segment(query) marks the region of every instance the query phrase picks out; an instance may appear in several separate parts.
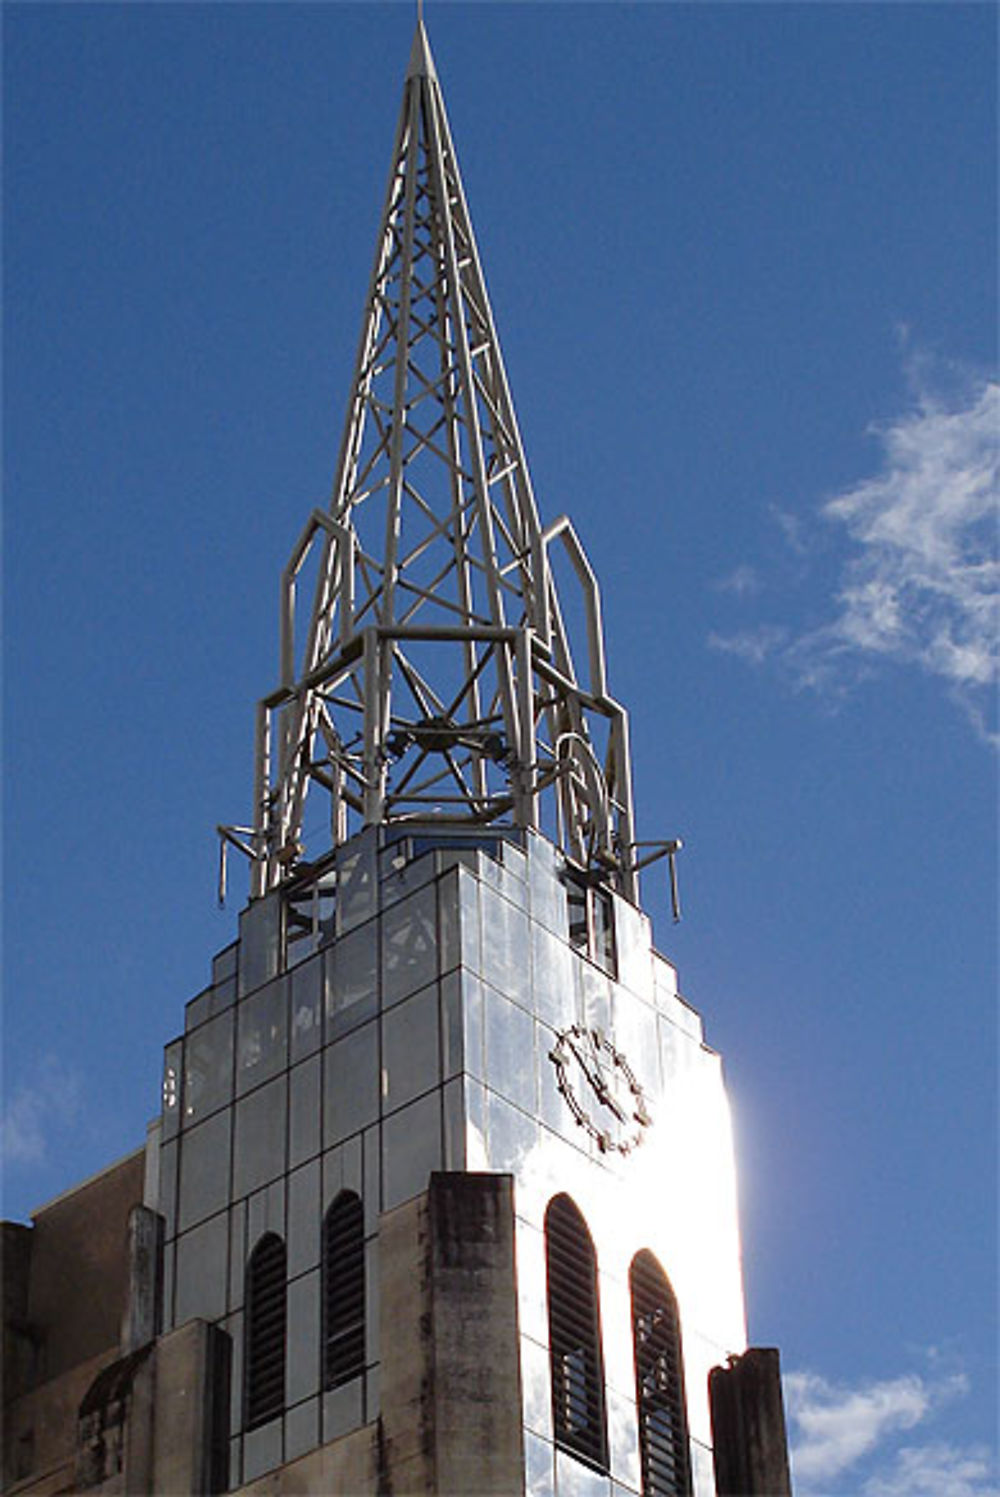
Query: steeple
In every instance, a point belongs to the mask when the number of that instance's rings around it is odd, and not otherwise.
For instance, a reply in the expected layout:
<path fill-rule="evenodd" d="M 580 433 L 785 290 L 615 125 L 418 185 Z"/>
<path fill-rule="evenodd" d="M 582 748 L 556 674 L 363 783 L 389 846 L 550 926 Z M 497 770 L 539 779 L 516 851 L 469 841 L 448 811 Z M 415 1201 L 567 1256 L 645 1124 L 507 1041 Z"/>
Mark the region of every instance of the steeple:
<path fill-rule="evenodd" d="M 421 19 L 414 36 L 329 509 L 313 511 L 282 575 L 280 685 L 259 703 L 256 751 L 255 816 L 249 843 L 253 896 L 258 897 L 363 826 L 416 820 L 543 829 L 585 872 L 636 898 L 627 716 L 607 692 L 598 584 L 569 518 L 540 522 L 440 87 Z M 584 621 L 581 641 L 573 640 L 557 595 L 549 554 L 557 543 L 565 550 L 579 596 L 570 612 Z M 318 840 L 310 816 L 322 790 L 330 810 Z M 301 628 L 298 595 L 312 573 L 313 602 Z"/>

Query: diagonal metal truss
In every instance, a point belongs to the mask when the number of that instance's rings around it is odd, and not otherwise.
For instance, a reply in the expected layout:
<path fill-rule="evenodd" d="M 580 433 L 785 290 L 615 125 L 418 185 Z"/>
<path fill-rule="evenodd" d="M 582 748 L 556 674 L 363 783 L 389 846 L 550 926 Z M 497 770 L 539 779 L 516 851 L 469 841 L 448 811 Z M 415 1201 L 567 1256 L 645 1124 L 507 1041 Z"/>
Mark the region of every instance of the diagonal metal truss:
<path fill-rule="evenodd" d="M 573 860 L 635 898 L 627 716 L 607 693 L 598 585 L 568 518 L 540 525 L 445 111 L 424 28 L 419 21 L 410 59 L 331 504 L 311 514 L 282 577 L 280 685 L 258 705 L 254 824 L 241 843 L 252 859 L 252 894 L 257 898 L 289 877 L 312 849 L 306 815 L 324 795 L 329 811 L 320 835 L 338 845 L 364 824 L 431 820 L 544 828 Z M 551 553 L 557 544 L 576 579 L 569 605 L 584 642 L 585 676 L 579 677 L 553 574 Z M 297 615 L 298 595 L 312 581 L 313 599 L 307 621 Z"/>

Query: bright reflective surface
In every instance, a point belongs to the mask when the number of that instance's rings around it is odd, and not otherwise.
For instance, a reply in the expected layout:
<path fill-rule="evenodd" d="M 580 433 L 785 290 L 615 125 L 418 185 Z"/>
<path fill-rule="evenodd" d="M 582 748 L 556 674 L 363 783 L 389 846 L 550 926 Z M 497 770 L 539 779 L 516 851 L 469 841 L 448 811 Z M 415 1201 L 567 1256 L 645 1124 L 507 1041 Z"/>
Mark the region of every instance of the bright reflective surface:
<path fill-rule="evenodd" d="M 697 1493 L 711 1467 L 706 1381 L 709 1368 L 745 1346 L 730 1125 L 718 1058 L 703 1047 L 700 1018 L 678 995 L 675 969 L 651 950 L 645 916 L 614 898 L 615 969 L 608 973 L 570 945 L 567 896 L 554 847 L 530 836 L 527 851 L 444 848 L 413 858 L 417 837 L 389 843 L 377 857 L 374 833 L 338 854 L 337 906 L 319 940 L 340 934 L 285 975 L 274 973 L 274 902 L 242 921 L 243 943 L 219 954 L 213 986 L 191 1003 L 186 1036 L 166 1049 L 159 1202 L 167 1220 L 168 1326 L 196 1312 L 236 1323 L 242 1310 L 245 1257 L 264 1230 L 277 1231 L 290 1252 L 290 1379 L 284 1438 L 289 1451 L 343 1432 L 377 1413 L 378 1215 L 426 1189 L 432 1169 L 509 1171 L 515 1178 L 519 1310 L 529 1490 L 566 1497 L 610 1494 L 610 1481 L 552 1447 L 543 1217 L 552 1195 L 568 1192 L 586 1219 L 597 1254 L 611 1467 L 616 1492 L 636 1492 L 638 1479 L 628 1267 L 636 1251 L 650 1249 L 672 1282 L 682 1323 L 691 1434 L 708 1461 L 695 1459 Z M 325 1208 L 343 1187 L 361 1196 L 369 1244 L 367 1354 L 372 1368 L 355 1388 L 321 1396 L 316 1342 L 320 1226 Z M 571 1027 L 601 1031 L 601 1047 L 581 1047 L 569 1081 L 553 1058 Z M 262 1471 L 274 1446 L 270 1427 L 234 1444 L 234 1464 Z M 639 1106 L 650 1123 L 615 1116 Z M 623 1154 L 616 1145 L 638 1136 L 642 1143 Z M 231 1006 L 237 972 L 242 998 Z"/>

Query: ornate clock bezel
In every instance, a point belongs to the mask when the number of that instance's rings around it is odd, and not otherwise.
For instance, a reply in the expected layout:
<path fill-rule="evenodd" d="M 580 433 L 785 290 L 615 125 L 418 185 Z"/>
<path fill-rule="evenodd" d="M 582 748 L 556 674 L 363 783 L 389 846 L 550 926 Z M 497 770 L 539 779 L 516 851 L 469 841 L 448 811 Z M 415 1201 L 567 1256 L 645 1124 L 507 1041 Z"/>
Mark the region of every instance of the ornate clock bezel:
<path fill-rule="evenodd" d="M 628 1154 L 641 1144 L 652 1119 L 647 1108 L 644 1090 L 623 1053 L 617 1049 L 600 1029 L 576 1024 L 560 1032 L 549 1056 L 555 1068 L 557 1086 L 578 1125 L 585 1129 L 602 1153 Z M 574 1088 L 568 1073 L 573 1060 L 583 1072 L 599 1106 L 618 1115 L 623 1135 L 615 1139 L 611 1131 L 592 1116 Z M 629 1094 L 629 1112 L 624 1116 L 602 1076 L 601 1062 L 622 1077 Z M 592 1060 L 589 1066 L 581 1053 L 581 1046 L 591 1050 Z"/>

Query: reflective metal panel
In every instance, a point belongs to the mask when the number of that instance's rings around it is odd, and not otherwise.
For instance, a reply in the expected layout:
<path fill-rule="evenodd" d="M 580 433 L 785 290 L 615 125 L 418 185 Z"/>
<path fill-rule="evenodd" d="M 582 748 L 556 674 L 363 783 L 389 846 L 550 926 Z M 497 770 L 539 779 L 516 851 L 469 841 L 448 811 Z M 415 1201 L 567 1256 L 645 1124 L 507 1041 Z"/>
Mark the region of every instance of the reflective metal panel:
<path fill-rule="evenodd" d="M 441 973 L 451 972 L 461 962 L 461 910 L 458 886 L 458 869 L 453 869 L 438 881 L 438 910 L 440 945 L 439 969 Z"/>
<path fill-rule="evenodd" d="M 185 1031 L 190 1032 L 212 1015 L 209 1005 L 212 991 L 210 986 L 188 1002 L 185 1006 Z"/>
<path fill-rule="evenodd" d="M 611 986 L 609 976 L 585 958 L 576 958 L 576 970 L 581 1003 L 581 1022 L 587 1027 L 606 1033 L 610 1030 L 611 1018 L 610 990 Z"/>
<path fill-rule="evenodd" d="M 610 1448 L 611 1472 L 615 1480 L 634 1491 L 639 1491 L 641 1485 L 636 1408 L 634 1402 L 610 1387 L 606 1394 Z"/>
<path fill-rule="evenodd" d="M 375 1014 L 377 1007 L 377 949 L 378 921 L 369 921 L 339 939 L 326 953 L 326 1038 L 328 1042 L 356 1027 Z"/>
<path fill-rule="evenodd" d="M 436 887 L 428 885 L 386 911 L 382 918 L 382 1000 L 384 1005 L 389 1005 L 433 981 L 438 973 Z"/>
<path fill-rule="evenodd" d="M 445 1084 L 443 1091 L 444 1129 L 444 1169 L 450 1171 L 463 1171 L 466 1167 L 466 1148 L 464 1087 L 460 1077 Z"/>
<path fill-rule="evenodd" d="M 248 1482 L 274 1469 L 282 1463 L 282 1444 L 283 1422 L 280 1416 L 266 1424 L 245 1434 L 243 1442 L 244 1474 L 244 1481 Z"/>
<path fill-rule="evenodd" d="M 176 1233 L 177 1208 L 177 1183 L 179 1146 L 177 1140 L 168 1140 L 162 1144 L 160 1162 L 159 1202 L 158 1209 L 165 1219 L 165 1237 L 168 1241 Z"/>
<path fill-rule="evenodd" d="M 480 979 L 464 971 L 461 975 L 464 1032 L 463 1041 L 466 1068 L 471 1075 L 480 1079 L 485 1078 L 485 1041 L 483 1011 L 483 988 Z"/>
<path fill-rule="evenodd" d="M 363 1158 L 362 1135 L 355 1135 L 324 1154 L 322 1162 L 322 1213 L 326 1211 L 340 1191 L 345 1189 L 359 1195 L 364 1201 L 365 1191 L 363 1172 Z"/>
<path fill-rule="evenodd" d="M 460 973 L 450 973 L 441 980 L 440 987 L 442 1075 L 446 1079 L 462 1071 L 464 1049 L 463 1040 L 462 986 Z"/>
<path fill-rule="evenodd" d="M 320 1260 L 321 1182 L 320 1160 L 316 1158 L 288 1176 L 288 1273 L 291 1278 L 317 1266 Z"/>
<path fill-rule="evenodd" d="M 162 1114 L 163 1138 L 175 1136 L 180 1124 L 181 1108 L 181 1091 L 183 1056 L 183 1040 L 178 1040 L 165 1047 L 162 1087 Z"/>
<path fill-rule="evenodd" d="M 287 979 L 280 977 L 241 1002 L 237 1011 L 237 1057 L 236 1092 L 240 1095 L 259 1085 L 285 1068 L 287 1061 Z"/>
<path fill-rule="evenodd" d="M 619 980 L 634 993 L 647 1001 L 651 998 L 653 977 L 650 924 L 647 916 L 623 899 L 616 896 L 614 903 L 615 937 Z"/>
<path fill-rule="evenodd" d="M 486 1078 L 490 1086 L 527 1112 L 536 1114 L 535 1022 L 531 1014 L 485 987 L 484 992 L 484 1011 L 486 1035 Z"/>
<path fill-rule="evenodd" d="M 243 1403 L 243 1356 L 244 1336 L 243 1332 L 244 1318 L 243 1313 L 239 1312 L 229 1316 L 226 1322 L 226 1327 L 231 1338 L 230 1405 L 230 1429 L 239 1430 L 242 1425 Z"/>
<path fill-rule="evenodd" d="M 227 1111 L 215 1115 L 197 1127 L 186 1129 L 180 1143 L 179 1226 L 182 1231 L 225 1207 L 229 1198 L 229 1177 L 231 1113 Z"/>
<path fill-rule="evenodd" d="M 348 847 L 341 850 L 337 857 L 338 881 L 336 921 L 339 936 L 374 916 L 377 906 L 377 891 L 375 858 L 376 834 L 371 830 L 354 839 Z"/>
<path fill-rule="evenodd" d="M 317 1054 L 291 1070 L 289 1074 L 289 1124 L 290 1128 L 289 1165 L 294 1168 L 319 1152 L 321 1145 L 320 1127 L 321 1117 L 321 1057 Z"/>
<path fill-rule="evenodd" d="M 548 1337 L 548 1315 L 545 1270 L 544 1245 L 541 1232 L 521 1218 L 516 1217 L 518 1324 L 522 1334 L 541 1344 L 546 1344 Z"/>
<path fill-rule="evenodd" d="M 602 1270 L 600 1274 L 600 1287 L 604 1350 L 604 1366 L 606 1383 L 628 1398 L 634 1399 L 635 1380 L 632 1329 L 631 1303 L 627 1283 L 621 1281 L 617 1276 Z"/>
<path fill-rule="evenodd" d="M 325 1444 L 354 1429 L 359 1428 L 364 1422 L 364 1379 L 359 1377 L 322 1395 L 322 1437 Z"/>
<path fill-rule="evenodd" d="M 221 984 L 236 976 L 237 960 L 239 947 L 237 942 L 234 942 L 215 955 L 212 962 L 212 981 L 214 985 Z"/>
<path fill-rule="evenodd" d="M 365 1353 L 366 1363 L 370 1366 L 378 1362 L 380 1355 L 380 1283 L 379 1240 L 377 1236 L 368 1239 L 365 1245 L 365 1288 L 366 1302 L 365 1315 L 366 1349 Z"/>
<path fill-rule="evenodd" d="M 168 1329 L 174 1325 L 174 1298 L 176 1247 L 174 1242 L 167 1242 L 164 1249 L 163 1308 L 163 1325 Z"/>
<path fill-rule="evenodd" d="M 320 1442 L 320 1399 L 316 1397 L 289 1409 L 285 1417 L 285 1460 L 290 1461 L 316 1448 Z"/>
<path fill-rule="evenodd" d="M 384 1120 L 382 1126 L 382 1137 L 384 1210 L 388 1210 L 426 1189 L 430 1173 L 441 1168 L 441 1091 L 435 1091 Z"/>
<path fill-rule="evenodd" d="M 195 1316 L 214 1321 L 226 1314 L 226 1270 L 228 1251 L 228 1213 L 224 1212 L 181 1235 L 177 1241 L 174 1323 L 180 1326 Z"/>
<path fill-rule="evenodd" d="M 711 1449 L 700 1442 L 692 1440 L 690 1448 L 691 1456 L 694 1497 L 715 1497 L 716 1487 L 714 1475 L 714 1462 Z"/>
<path fill-rule="evenodd" d="M 323 998 L 323 958 L 317 955 L 296 968 L 291 977 L 291 1056 L 293 1063 L 314 1052 L 322 1044 Z"/>
<path fill-rule="evenodd" d="M 433 984 L 386 1012 L 382 1018 L 382 1071 L 383 1113 L 391 1112 L 439 1084 L 440 1078 L 437 984 Z"/>
<path fill-rule="evenodd" d="M 380 1131 L 378 1127 L 371 1127 L 365 1131 L 362 1138 L 364 1181 L 362 1196 L 365 1213 L 365 1227 L 366 1235 L 370 1235 L 377 1231 L 378 1215 L 382 1209 L 382 1184 Z"/>
<path fill-rule="evenodd" d="M 661 1088 L 660 1064 L 656 1013 L 652 1007 L 638 999 L 617 984 L 612 993 L 612 1034 L 615 1046 L 625 1055 L 650 1104 Z"/>
<path fill-rule="evenodd" d="M 483 972 L 493 986 L 526 1006 L 531 1006 L 530 965 L 530 946 L 527 916 L 525 910 L 512 904 L 494 891 L 484 886 L 481 891 L 483 954 Z"/>
<path fill-rule="evenodd" d="M 532 918 L 565 940 L 568 936 L 566 893 L 559 877 L 559 869 L 564 861 L 550 842 L 543 837 L 531 835 L 529 839 L 528 874 Z"/>
<path fill-rule="evenodd" d="M 520 1338 L 522 1389 L 525 1427 L 551 1442 L 552 1436 L 551 1395 L 549 1360 L 547 1344 L 538 1343 L 522 1334 Z"/>
<path fill-rule="evenodd" d="M 230 1490 L 237 1490 L 242 1484 L 242 1437 L 238 1436 L 230 1439 L 229 1484 Z"/>
<path fill-rule="evenodd" d="M 408 858 L 409 839 L 404 837 L 389 843 L 380 854 L 380 882 L 379 893 L 381 908 L 383 909 L 414 892 L 436 876 L 436 856 L 432 851 Z"/>
<path fill-rule="evenodd" d="M 482 950 L 479 882 L 467 869 L 458 868 L 458 893 L 460 909 L 461 937 L 461 957 L 464 968 L 475 972 L 482 972 Z"/>
<path fill-rule="evenodd" d="M 369 1023 L 328 1047 L 324 1055 L 324 1144 L 328 1147 L 375 1121 L 378 1115 L 378 1027 L 376 1023 Z"/>
<path fill-rule="evenodd" d="M 286 1230 L 285 1221 L 286 1181 L 283 1176 L 250 1197 L 247 1203 L 247 1236 L 248 1256 L 262 1235 L 271 1232 L 284 1239 Z"/>
<path fill-rule="evenodd" d="M 592 1470 L 564 1451 L 556 1449 L 556 1478 L 559 1497 L 611 1497 L 611 1482 L 609 1477 Z"/>
<path fill-rule="evenodd" d="M 566 1028 L 575 1023 L 577 1010 L 572 955 L 566 940 L 557 938 L 537 922 L 532 921 L 531 932 L 534 1007 L 537 1015 L 558 1030 Z"/>
<path fill-rule="evenodd" d="M 288 1284 L 287 1321 L 286 1404 L 293 1404 L 319 1393 L 319 1380 L 320 1276 L 318 1270 L 294 1279 Z"/>
<path fill-rule="evenodd" d="M 526 1497 L 554 1497 L 554 1446 L 526 1429 L 524 1439 L 525 1463 L 525 1483 Z"/>
<path fill-rule="evenodd" d="M 233 1060 L 233 1010 L 229 1010 L 200 1027 L 186 1038 L 184 1049 L 184 1074 L 183 1113 L 185 1125 L 202 1118 L 230 1102 L 232 1094 Z"/>
<path fill-rule="evenodd" d="M 487 1095 L 487 1127 L 490 1168 L 502 1172 L 511 1172 L 517 1175 L 526 1167 L 528 1161 L 537 1154 L 539 1126 L 535 1118 L 526 1114 L 488 1090 Z"/>
<path fill-rule="evenodd" d="M 287 1077 L 283 1075 L 254 1092 L 235 1105 L 236 1119 L 234 1150 L 234 1174 L 233 1191 L 236 1198 L 247 1195 L 284 1173 L 286 1162 Z"/>
<path fill-rule="evenodd" d="M 265 897 L 252 901 L 240 914 L 240 946 L 238 968 L 238 991 L 242 997 L 276 976 L 279 970 L 282 927 L 282 905 L 280 891 L 275 891 Z"/>
<path fill-rule="evenodd" d="M 364 1418 L 366 1423 L 370 1423 L 375 1420 L 381 1410 L 380 1393 L 380 1366 L 377 1364 L 367 1369 L 364 1377 L 365 1391 L 365 1409 Z"/>
<path fill-rule="evenodd" d="M 246 1202 L 239 1202 L 230 1210 L 229 1217 L 230 1221 L 229 1234 L 230 1238 L 229 1255 L 229 1289 L 228 1300 L 230 1311 L 243 1305 L 245 1264 L 248 1253 L 246 1238 Z"/>

